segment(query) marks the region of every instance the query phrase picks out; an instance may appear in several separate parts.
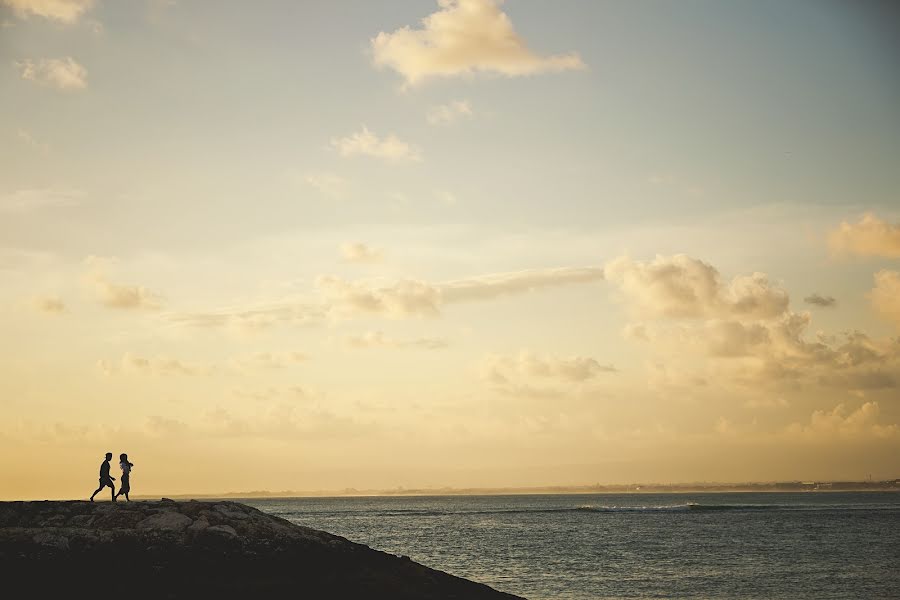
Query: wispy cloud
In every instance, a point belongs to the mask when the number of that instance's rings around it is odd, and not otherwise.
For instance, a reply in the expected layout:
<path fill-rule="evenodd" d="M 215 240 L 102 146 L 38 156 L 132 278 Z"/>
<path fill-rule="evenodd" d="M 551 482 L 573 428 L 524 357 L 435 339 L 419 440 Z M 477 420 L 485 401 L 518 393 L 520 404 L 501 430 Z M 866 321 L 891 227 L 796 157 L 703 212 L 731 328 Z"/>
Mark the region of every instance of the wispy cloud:
<path fill-rule="evenodd" d="M 65 91 L 77 91 L 87 87 L 87 70 L 71 57 L 56 59 L 40 59 L 36 61 L 29 59 L 16 63 L 21 78 L 45 86 Z"/>
<path fill-rule="evenodd" d="M 321 173 L 310 173 L 303 176 L 303 182 L 317 190 L 324 195 L 333 198 L 341 198 L 346 194 L 348 185 L 346 180 L 332 173 L 323 172 Z"/>
<path fill-rule="evenodd" d="M 478 72 L 495 73 L 511 77 L 535 74 L 540 72 L 582 69 L 586 67 L 577 53 L 542 56 L 530 50 L 523 39 L 516 33 L 509 18 L 499 7 L 500 0 L 439 0 L 440 10 L 422 19 L 420 29 L 403 27 L 390 33 L 381 32 L 370 41 L 373 61 L 376 66 L 391 68 L 403 76 L 407 86 L 414 86 L 429 78 L 458 76 Z"/>
<path fill-rule="evenodd" d="M 87 269 L 84 279 L 85 284 L 93 293 L 97 301 L 109 308 L 131 310 L 156 310 L 161 308 L 162 300 L 160 295 L 140 285 L 120 284 L 109 281 L 107 274 L 108 269 L 117 262 L 113 259 L 90 256 L 85 262 Z"/>
<path fill-rule="evenodd" d="M 360 155 L 364 155 L 378 158 L 390 163 L 419 162 L 423 159 L 419 150 L 392 134 L 380 138 L 364 126 L 360 131 L 345 137 L 332 139 L 331 144 L 343 157 L 350 157 Z"/>
<path fill-rule="evenodd" d="M 26 213 L 43 209 L 58 207 L 70 207 L 79 205 L 85 196 L 84 192 L 78 190 L 57 188 L 41 188 L 39 189 L 22 189 L 0 196 L 0 213 Z"/>
<path fill-rule="evenodd" d="M 358 349 L 381 348 L 399 348 L 403 349 L 412 348 L 424 349 L 428 350 L 439 349 L 447 347 L 448 343 L 444 338 L 425 338 L 401 339 L 390 337 L 380 331 L 370 331 L 363 334 L 349 336 L 344 339 L 345 343 L 348 347 Z"/>
<path fill-rule="evenodd" d="M 466 100 L 457 100 L 446 104 L 434 106 L 429 109 L 426 115 L 427 122 L 433 125 L 442 125 L 449 124 L 463 118 L 471 118 L 474 114 L 470 103 Z"/>

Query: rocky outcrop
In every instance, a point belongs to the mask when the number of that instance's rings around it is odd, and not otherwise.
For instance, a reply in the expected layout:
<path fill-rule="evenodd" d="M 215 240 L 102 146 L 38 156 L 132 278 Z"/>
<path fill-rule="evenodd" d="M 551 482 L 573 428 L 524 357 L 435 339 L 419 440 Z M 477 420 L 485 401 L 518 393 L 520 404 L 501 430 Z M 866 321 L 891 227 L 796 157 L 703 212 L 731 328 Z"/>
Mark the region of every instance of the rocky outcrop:
<path fill-rule="evenodd" d="M 76 502 L 0 502 L 0 584 L 5 593 L 20 589 L 32 597 L 73 597 L 109 595 L 144 598 L 259 598 L 270 595 L 277 598 L 364 598 L 497 600 L 514 596 L 429 568 L 405 558 L 381 552 L 328 533 L 296 525 L 235 502 L 177 502 L 164 499 L 158 502 L 102 503 Z"/>

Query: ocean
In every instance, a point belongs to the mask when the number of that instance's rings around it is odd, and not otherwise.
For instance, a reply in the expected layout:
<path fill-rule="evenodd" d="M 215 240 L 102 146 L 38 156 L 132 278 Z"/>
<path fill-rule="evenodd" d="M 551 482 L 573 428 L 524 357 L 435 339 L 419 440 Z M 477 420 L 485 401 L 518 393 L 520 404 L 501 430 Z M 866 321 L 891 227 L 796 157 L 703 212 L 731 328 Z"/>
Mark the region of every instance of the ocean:
<path fill-rule="evenodd" d="M 661 598 L 746 599 L 853 599 L 900 598 L 900 492 L 717 493 L 303 498 L 241 500 L 246 503 L 300 525 L 324 530 L 383 551 L 408 556 L 419 563 L 532 599 L 638 599 Z"/>

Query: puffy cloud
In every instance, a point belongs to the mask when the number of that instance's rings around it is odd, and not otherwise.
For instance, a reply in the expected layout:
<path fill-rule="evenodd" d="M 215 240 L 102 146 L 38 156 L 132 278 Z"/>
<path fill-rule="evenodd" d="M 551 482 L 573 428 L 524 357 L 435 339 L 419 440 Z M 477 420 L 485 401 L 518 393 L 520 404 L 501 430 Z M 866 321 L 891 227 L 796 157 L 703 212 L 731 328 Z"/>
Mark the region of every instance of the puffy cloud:
<path fill-rule="evenodd" d="M 341 254 L 344 260 L 348 262 L 361 263 L 367 263 L 378 262 L 382 259 L 383 253 L 381 249 L 372 247 L 360 242 L 349 242 L 340 246 Z"/>
<path fill-rule="evenodd" d="M 439 314 L 440 292 L 436 287 L 424 281 L 408 279 L 399 281 L 386 286 L 374 287 L 362 282 L 350 282 L 334 276 L 324 276 L 317 279 L 318 288 L 326 295 L 331 310 L 339 316 L 350 315 L 357 313 L 374 313 L 392 317 L 417 316 L 432 316 Z"/>
<path fill-rule="evenodd" d="M 29 59 L 16 63 L 19 70 L 21 78 L 43 85 L 66 91 L 80 90 L 87 87 L 87 70 L 70 56 L 59 59 L 42 59 L 35 61 Z"/>
<path fill-rule="evenodd" d="M 900 435 L 900 427 L 896 424 L 882 425 L 878 423 L 880 412 L 879 402 L 866 402 L 856 410 L 848 413 L 845 404 L 840 404 L 830 411 L 821 410 L 813 411 L 808 424 L 794 424 L 788 428 L 788 433 L 809 438 L 891 438 Z"/>
<path fill-rule="evenodd" d="M 817 293 L 814 293 L 804 298 L 805 303 L 825 308 L 831 307 L 835 306 L 837 302 L 835 298 L 830 296 L 823 296 Z"/>
<path fill-rule="evenodd" d="M 94 0 L 2 0 L 2 3 L 12 8 L 13 11 L 23 18 L 34 15 L 67 23 L 75 23 L 81 15 L 92 7 Z"/>
<path fill-rule="evenodd" d="M 900 257 L 900 224 L 890 224 L 867 212 L 860 219 L 858 223 L 852 224 L 845 221 L 829 234 L 828 240 L 831 250 L 836 254 L 841 254 L 895 258 Z"/>
<path fill-rule="evenodd" d="M 434 106 L 429 109 L 426 115 L 428 123 L 435 125 L 449 124 L 461 118 L 470 118 L 474 114 L 470 104 L 467 100 L 456 100 L 447 104 Z"/>
<path fill-rule="evenodd" d="M 713 266 L 685 255 L 676 255 L 671 257 L 657 256 L 653 261 L 641 262 L 622 257 L 609 262 L 605 267 L 606 278 L 619 286 L 639 313 L 649 317 L 682 318 L 711 318 L 715 317 L 754 318 L 776 318 L 788 309 L 789 298 L 786 292 L 772 284 L 764 273 L 735 277 L 729 282 L 723 282 L 719 273 Z"/>
<path fill-rule="evenodd" d="M 501 355 L 491 355 L 486 358 L 482 366 L 483 374 L 488 381 L 497 384 L 504 384 L 509 383 L 519 377 L 544 378 L 555 379 L 570 382 L 582 382 L 595 377 L 602 373 L 612 373 L 617 371 L 613 366 L 601 364 L 595 358 L 578 356 L 565 358 L 538 355 L 526 350 L 521 350 L 517 356 Z"/>
<path fill-rule="evenodd" d="M 136 285 L 124 285 L 113 283 L 108 280 L 106 271 L 114 266 L 117 260 L 92 256 L 84 261 L 89 270 L 84 279 L 85 283 L 93 292 L 97 300 L 106 307 L 117 309 L 155 310 L 161 308 L 161 297 L 157 294 L 142 286 Z"/>
<path fill-rule="evenodd" d="M 446 340 L 439 338 L 430 338 L 398 339 L 390 337 L 379 331 L 371 331 L 360 335 L 348 336 L 345 340 L 346 346 L 357 349 L 364 349 L 380 347 L 395 348 L 415 348 L 431 350 L 444 348 L 448 345 Z"/>
<path fill-rule="evenodd" d="M 23 189 L 8 193 L 0 196 L 0 213 L 12 213 L 21 214 L 48 208 L 59 207 L 69 207 L 79 205 L 85 193 L 77 190 L 54 188 L 41 188 L 39 189 Z"/>
<path fill-rule="evenodd" d="M 121 285 L 112 283 L 102 278 L 97 278 L 94 282 L 94 287 L 99 301 L 106 307 L 120 309 L 134 309 L 155 310 L 161 308 L 161 299 L 159 295 L 142 286 L 134 285 Z"/>
<path fill-rule="evenodd" d="M 38 298 L 34 300 L 34 308 L 40 312 L 50 314 L 60 314 L 66 311 L 66 307 L 63 301 L 57 297 L 44 297 L 42 298 Z"/>
<path fill-rule="evenodd" d="M 888 270 L 880 270 L 874 276 L 875 284 L 869 295 L 872 304 L 876 311 L 884 318 L 892 322 L 900 328 L 900 272 Z"/>
<path fill-rule="evenodd" d="M 418 162 L 422 160 L 419 150 L 392 134 L 380 139 L 376 134 L 372 133 L 367 127 L 363 126 L 362 130 L 342 138 L 336 138 L 331 141 L 331 145 L 344 157 L 350 157 L 358 155 L 367 155 L 393 163 L 412 162 Z"/>
<path fill-rule="evenodd" d="M 498 73 L 509 77 L 535 74 L 542 72 L 581 69 L 585 66 L 577 53 L 547 56 L 535 55 L 515 31 L 509 18 L 499 7 L 503 0 L 439 0 L 440 10 L 422 19 L 422 29 L 401 28 L 391 33 L 381 32 L 370 41 L 374 64 L 379 67 L 389 67 L 403 76 L 407 85 L 413 86 L 428 78 L 457 76 L 479 72 Z"/>

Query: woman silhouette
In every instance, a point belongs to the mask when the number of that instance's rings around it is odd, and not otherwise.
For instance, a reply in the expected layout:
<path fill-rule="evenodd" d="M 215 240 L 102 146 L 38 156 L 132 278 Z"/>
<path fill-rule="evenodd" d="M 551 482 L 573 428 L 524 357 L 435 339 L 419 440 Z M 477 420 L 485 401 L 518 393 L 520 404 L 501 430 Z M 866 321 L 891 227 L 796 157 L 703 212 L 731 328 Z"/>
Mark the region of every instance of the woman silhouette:
<path fill-rule="evenodd" d="M 127 501 L 130 501 L 129 495 L 130 487 L 130 472 L 133 464 L 129 462 L 127 454 L 123 453 L 120 456 L 120 466 L 122 473 L 119 492 L 115 495 L 116 499 L 120 495 L 124 495 Z"/>

